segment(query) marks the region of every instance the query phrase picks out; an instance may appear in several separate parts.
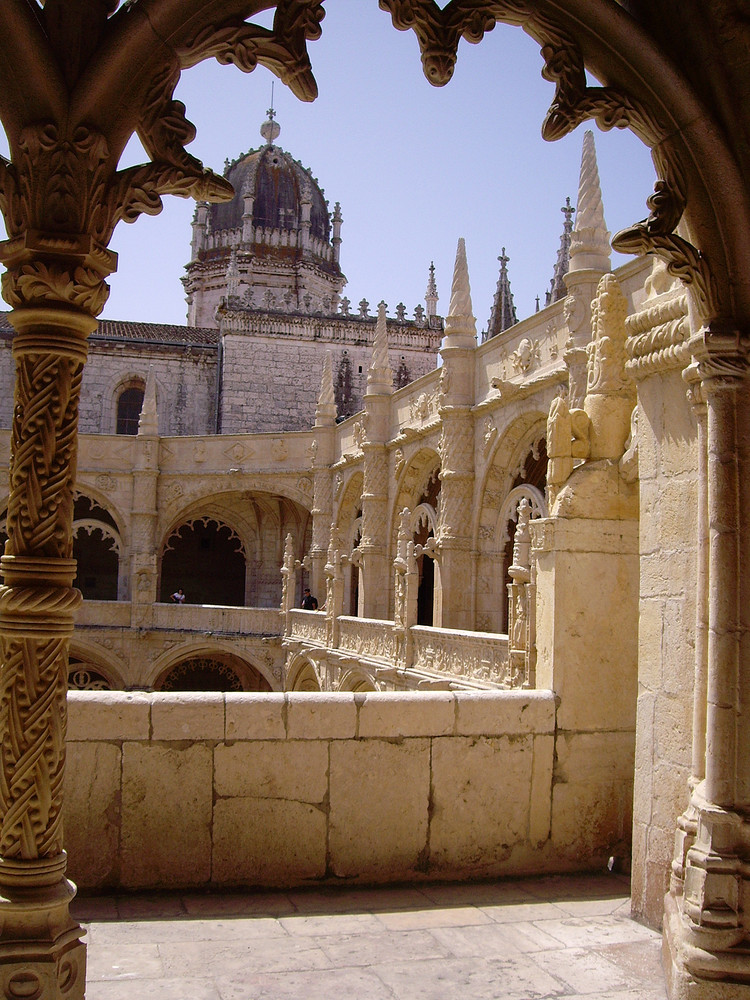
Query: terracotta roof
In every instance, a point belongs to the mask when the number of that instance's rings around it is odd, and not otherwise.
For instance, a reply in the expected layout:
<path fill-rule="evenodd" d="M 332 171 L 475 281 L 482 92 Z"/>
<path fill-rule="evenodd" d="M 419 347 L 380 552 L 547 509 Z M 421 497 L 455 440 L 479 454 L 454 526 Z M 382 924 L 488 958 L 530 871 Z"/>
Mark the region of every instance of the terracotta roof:
<path fill-rule="evenodd" d="M 219 330 L 178 325 L 108 320 L 101 320 L 96 331 L 91 337 L 92 341 L 124 342 L 162 344 L 180 346 L 218 347 Z M 5 339 L 12 337 L 13 329 L 9 321 L 7 312 L 0 312 L 0 338 Z"/>

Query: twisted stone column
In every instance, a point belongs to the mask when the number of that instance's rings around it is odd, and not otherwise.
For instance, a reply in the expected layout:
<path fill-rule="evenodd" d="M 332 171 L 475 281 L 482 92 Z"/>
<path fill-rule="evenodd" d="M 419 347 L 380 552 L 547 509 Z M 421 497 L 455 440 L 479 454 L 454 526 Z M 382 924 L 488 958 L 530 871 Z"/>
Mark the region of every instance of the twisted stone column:
<path fill-rule="evenodd" d="M 62 803 L 65 753 L 68 646 L 81 596 L 72 586 L 77 566 L 72 556 L 72 508 L 76 468 L 78 407 L 87 337 L 97 323 L 89 314 L 71 309 L 38 307 L 16 310 L 10 317 L 16 332 L 13 349 L 17 369 L 11 451 L 8 541 L 0 563 L 4 584 L 0 589 L 0 839 L 0 992 L 7 997 L 84 997 L 85 949 L 81 941 L 82 931 L 67 910 L 76 889 L 65 877 L 66 857 L 63 848 Z"/>

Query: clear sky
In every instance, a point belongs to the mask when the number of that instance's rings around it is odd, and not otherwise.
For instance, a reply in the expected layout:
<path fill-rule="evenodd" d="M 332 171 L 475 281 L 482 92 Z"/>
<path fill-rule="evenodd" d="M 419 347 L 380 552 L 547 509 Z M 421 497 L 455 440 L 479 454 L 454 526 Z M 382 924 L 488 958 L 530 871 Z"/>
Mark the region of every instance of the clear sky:
<path fill-rule="evenodd" d="M 648 215 L 645 203 L 655 179 L 649 151 L 629 132 L 602 133 L 589 123 L 561 141 L 546 144 L 539 131 L 555 87 L 541 78 L 542 61 L 537 44 L 517 28 L 499 25 L 478 45 L 461 44 L 454 79 L 444 88 L 433 88 L 423 75 L 415 33 L 396 31 L 375 0 L 326 0 L 322 38 L 308 45 L 320 96 L 311 105 L 298 101 L 278 80 L 275 84 L 274 102 L 281 133 L 277 143 L 311 169 L 331 203 L 340 201 L 343 215 L 341 265 L 349 281 L 345 293 L 355 305 L 364 297 L 374 306 L 384 298 L 392 315 L 398 302 L 405 302 L 409 315 L 424 298 L 430 261 L 435 262 L 440 314 L 447 313 L 457 238 L 465 236 L 474 310 L 480 330 L 486 326 L 497 281 L 499 252 L 504 245 L 510 258 L 509 273 L 519 319 L 534 311 L 536 294 L 544 301 L 559 246 L 566 195 L 575 205 L 584 128 L 594 128 L 607 224 L 612 233 Z M 180 278 L 189 256 L 193 202 L 167 196 L 162 214 L 118 226 L 111 246 L 121 255 L 118 271 L 110 277 L 111 295 L 103 316 L 110 318 L 183 324 L 187 310 Z M 272 75 L 261 67 L 251 74 L 210 61 L 184 73 L 177 91 L 198 131 L 189 151 L 221 174 L 224 161 L 263 143 L 258 130 L 270 105 Z M 122 164 L 141 162 L 145 156 L 134 141 Z M 614 266 L 625 259 L 614 254 Z"/>

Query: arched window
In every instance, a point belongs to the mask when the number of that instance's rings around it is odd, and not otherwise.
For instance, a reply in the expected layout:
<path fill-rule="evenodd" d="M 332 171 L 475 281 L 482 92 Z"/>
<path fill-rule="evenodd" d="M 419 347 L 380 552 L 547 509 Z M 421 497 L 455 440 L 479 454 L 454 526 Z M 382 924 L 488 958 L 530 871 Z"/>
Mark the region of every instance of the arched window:
<path fill-rule="evenodd" d="M 145 387 L 141 385 L 131 385 L 120 393 L 117 404 L 116 434 L 137 435 L 138 427 L 145 391 Z"/>
<path fill-rule="evenodd" d="M 244 606 L 246 569 L 245 554 L 241 540 L 231 528 L 210 517 L 202 517 L 185 522 L 171 533 L 164 547 L 162 555 L 161 580 L 161 601 L 169 602 L 171 594 L 181 588 L 186 594 L 186 603 L 231 606 Z"/>

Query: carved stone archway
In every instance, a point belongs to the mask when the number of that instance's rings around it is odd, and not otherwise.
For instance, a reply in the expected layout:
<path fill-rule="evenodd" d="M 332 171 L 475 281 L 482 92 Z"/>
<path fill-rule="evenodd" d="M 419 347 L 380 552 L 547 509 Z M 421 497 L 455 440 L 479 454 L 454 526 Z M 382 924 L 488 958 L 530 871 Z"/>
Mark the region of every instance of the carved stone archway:
<path fill-rule="evenodd" d="M 85 952 L 76 923 L 69 917 L 62 830 L 67 652 L 78 595 L 72 586 L 72 488 L 75 476 L 78 402 L 87 341 L 107 296 L 105 279 L 117 263 L 108 245 L 116 223 L 159 211 L 165 192 L 211 200 L 229 199 L 233 191 L 184 150 L 194 131 L 172 94 L 182 69 L 211 56 L 249 71 L 261 61 L 307 101 L 316 94 L 305 43 L 319 34 L 324 10 L 318 0 L 278 0 L 271 30 L 244 21 L 268 5 L 255 0 L 143 0 L 118 7 L 117 0 L 6 0 L 0 7 L 0 116 L 10 142 L 10 162 L 0 161 L 0 204 L 10 236 L 1 249 L 4 296 L 13 309 L 16 404 L 12 438 L 8 535 L 0 596 L 0 771 L 0 882 L 4 940 L 0 960 L 0 988 L 9 996 L 39 988 L 39 996 L 80 1000 L 84 990 Z M 674 960 L 674 989 L 686 994 L 690 976 L 708 996 L 711 976 L 734 983 L 750 979 L 747 955 L 736 950 L 749 934 L 740 902 L 738 857 L 745 849 L 744 816 L 750 796 L 749 650 L 744 639 L 750 582 L 750 504 L 744 494 L 750 477 L 748 374 L 750 347 L 750 126 L 748 21 L 741 1 L 655 3 L 651 0 L 454 0 L 442 6 L 432 0 L 379 0 L 398 28 L 416 30 L 427 78 L 438 86 L 450 80 L 460 39 L 477 42 L 499 21 L 523 27 L 539 44 L 555 95 L 543 127 L 545 138 L 556 139 L 591 117 L 603 128 L 630 127 L 652 148 L 658 177 L 649 218 L 616 237 L 618 250 L 658 253 L 691 288 L 697 370 L 706 397 L 708 466 L 705 500 L 712 531 L 708 563 L 709 619 L 706 682 L 695 694 L 706 702 L 706 725 L 695 760 L 705 760 L 705 772 L 694 775 L 695 841 L 686 854 L 683 897 L 676 885 L 670 904 L 668 936 Z M 120 155 L 136 131 L 150 162 L 119 171 Z M 588 85 L 587 68 L 602 86 Z"/>

